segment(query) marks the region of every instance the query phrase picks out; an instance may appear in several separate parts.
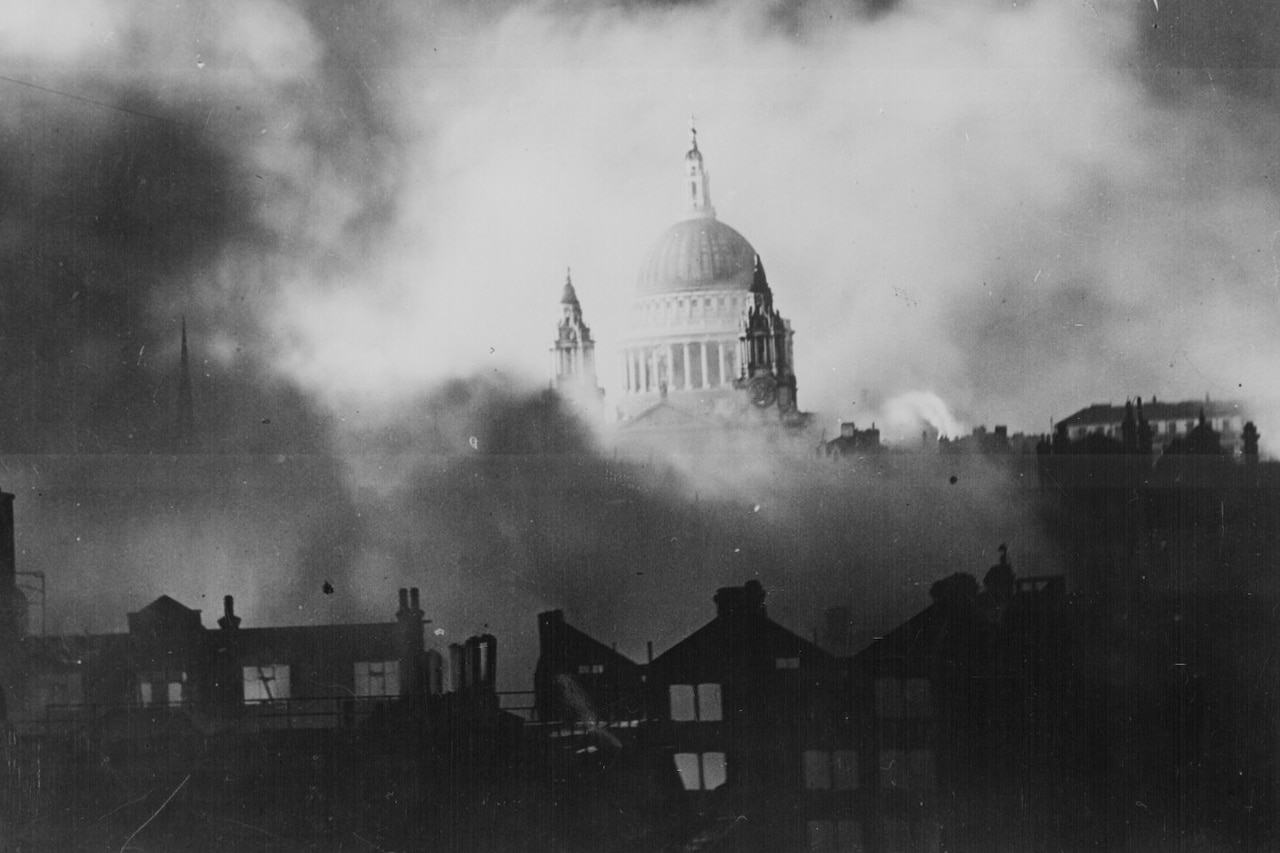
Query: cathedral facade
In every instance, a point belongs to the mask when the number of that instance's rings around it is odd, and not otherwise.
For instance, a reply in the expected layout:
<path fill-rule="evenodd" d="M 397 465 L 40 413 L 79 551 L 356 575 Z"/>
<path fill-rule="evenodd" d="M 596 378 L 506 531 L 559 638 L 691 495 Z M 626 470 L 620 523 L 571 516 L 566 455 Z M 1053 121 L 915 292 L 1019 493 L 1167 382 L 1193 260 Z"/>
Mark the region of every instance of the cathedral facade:
<path fill-rule="evenodd" d="M 773 294 L 758 252 L 738 231 L 719 220 L 711 200 L 710 177 L 698 144 L 696 129 L 691 127 L 690 147 L 684 158 L 682 178 L 686 206 L 679 220 L 659 234 L 642 261 L 631 304 L 628 327 L 618 351 L 619 370 L 615 398 L 607 404 L 622 431 L 669 424 L 681 418 L 709 426 L 733 426 L 775 421 L 793 427 L 807 420 L 798 410 L 791 325 L 773 305 Z M 560 388 L 577 365 L 592 363 L 587 352 L 566 351 L 565 314 L 553 350 L 552 386 Z M 574 294 L 571 307 L 581 325 L 581 309 Z"/>

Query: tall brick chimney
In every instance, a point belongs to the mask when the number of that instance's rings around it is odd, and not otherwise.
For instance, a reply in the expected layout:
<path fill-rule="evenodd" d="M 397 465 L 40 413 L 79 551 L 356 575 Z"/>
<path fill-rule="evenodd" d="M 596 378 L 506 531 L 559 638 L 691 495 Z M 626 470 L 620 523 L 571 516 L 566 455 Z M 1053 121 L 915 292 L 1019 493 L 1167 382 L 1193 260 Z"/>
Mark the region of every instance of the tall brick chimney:
<path fill-rule="evenodd" d="M 399 608 L 396 617 L 400 625 L 401 642 L 400 647 L 400 664 L 401 694 L 407 696 L 418 696 L 423 694 L 425 685 L 423 675 L 425 645 L 424 638 L 424 612 L 421 607 L 419 589 L 415 587 L 406 590 L 402 587 L 399 591 Z"/>

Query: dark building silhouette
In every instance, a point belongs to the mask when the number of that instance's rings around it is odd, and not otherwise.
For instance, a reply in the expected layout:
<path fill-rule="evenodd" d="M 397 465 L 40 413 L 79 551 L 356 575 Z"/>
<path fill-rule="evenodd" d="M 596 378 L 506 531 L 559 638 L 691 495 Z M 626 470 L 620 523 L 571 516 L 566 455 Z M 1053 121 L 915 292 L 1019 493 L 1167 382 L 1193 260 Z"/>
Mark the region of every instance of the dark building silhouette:
<path fill-rule="evenodd" d="M 822 446 L 821 451 L 827 455 L 836 458 L 877 453 L 884 449 L 881 443 L 881 435 L 874 423 L 869 429 L 859 430 L 854 422 L 842 422 L 839 436 Z"/>
<path fill-rule="evenodd" d="M 1244 405 L 1237 401 L 1218 401 L 1207 398 L 1203 401 L 1158 402 L 1154 397 L 1144 403 L 1140 397 L 1122 406 L 1100 403 L 1090 405 L 1057 422 L 1055 429 L 1063 434 L 1064 438 L 1074 442 L 1093 434 L 1118 441 L 1122 447 L 1140 449 L 1147 441 L 1137 430 L 1139 420 L 1146 422 L 1142 429 L 1150 429 L 1151 446 L 1160 449 L 1177 439 L 1184 438 L 1196 428 L 1202 414 L 1212 430 L 1220 434 L 1223 447 L 1234 455 L 1243 451 L 1243 426 L 1249 420 Z"/>
<path fill-rule="evenodd" d="M 859 760 L 863 728 L 857 724 L 848 667 L 833 655 L 768 618 L 763 586 L 753 580 L 741 587 L 723 587 L 715 593 L 716 618 L 641 668 L 564 623 L 559 611 L 540 616 L 542 651 L 538 666 L 539 708 L 559 718 L 583 720 L 576 707 L 624 709 L 621 715 L 595 717 L 632 751 L 646 752 L 654 781 L 672 775 L 679 784 L 667 794 L 672 809 L 665 819 L 665 836 L 682 839 L 683 849 L 782 850 L 861 849 L 869 807 L 863 779 L 868 770 Z M 542 693 L 554 672 L 560 689 Z"/>

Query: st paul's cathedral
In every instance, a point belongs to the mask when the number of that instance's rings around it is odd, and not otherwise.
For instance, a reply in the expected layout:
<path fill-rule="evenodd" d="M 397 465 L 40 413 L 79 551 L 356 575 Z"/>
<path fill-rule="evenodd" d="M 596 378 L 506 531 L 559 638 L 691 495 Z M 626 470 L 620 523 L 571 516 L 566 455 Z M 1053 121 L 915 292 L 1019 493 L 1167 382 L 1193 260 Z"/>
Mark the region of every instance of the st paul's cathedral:
<path fill-rule="evenodd" d="M 642 433 L 701 432 L 728 429 L 782 427 L 789 432 L 806 425 L 809 418 L 798 409 L 791 325 L 774 306 L 773 294 L 760 255 L 739 232 L 718 219 L 711 200 L 710 181 L 695 129 L 691 127 L 690 147 L 684 158 L 683 179 L 687 206 L 681 219 L 658 235 L 642 261 L 630 309 L 627 332 L 619 347 L 619 398 L 604 404 L 615 418 L 619 435 Z M 561 303 L 562 312 L 552 353 L 552 387 L 586 411 L 602 412 L 603 392 L 597 384 L 593 340 L 571 280 L 566 278 Z"/>

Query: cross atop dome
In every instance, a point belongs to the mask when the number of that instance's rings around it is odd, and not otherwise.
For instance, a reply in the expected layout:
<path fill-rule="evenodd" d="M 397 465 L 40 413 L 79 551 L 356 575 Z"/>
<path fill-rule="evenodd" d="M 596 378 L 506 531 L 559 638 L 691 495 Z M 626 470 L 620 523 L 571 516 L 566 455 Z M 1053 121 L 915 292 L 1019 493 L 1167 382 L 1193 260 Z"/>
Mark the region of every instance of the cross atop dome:
<path fill-rule="evenodd" d="M 715 212 L 710 200 L 709 177 L 703 166 L 703 158 L 698 146 L 695 118 L 690 115 L 690 149 L 685 156 L 686 170 L 686 180 L 689 204 L 687 211 L 687 218 L 715 218 Z"/>

